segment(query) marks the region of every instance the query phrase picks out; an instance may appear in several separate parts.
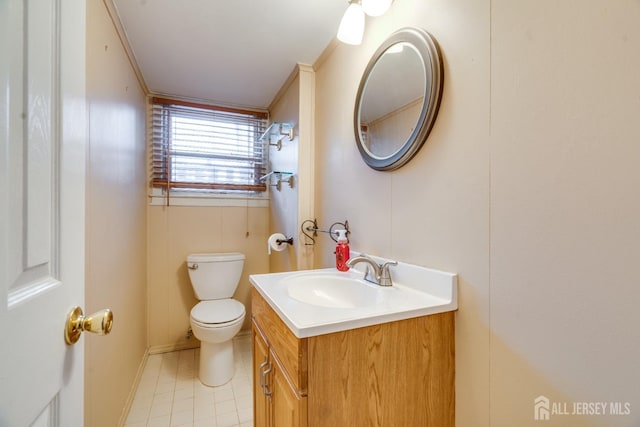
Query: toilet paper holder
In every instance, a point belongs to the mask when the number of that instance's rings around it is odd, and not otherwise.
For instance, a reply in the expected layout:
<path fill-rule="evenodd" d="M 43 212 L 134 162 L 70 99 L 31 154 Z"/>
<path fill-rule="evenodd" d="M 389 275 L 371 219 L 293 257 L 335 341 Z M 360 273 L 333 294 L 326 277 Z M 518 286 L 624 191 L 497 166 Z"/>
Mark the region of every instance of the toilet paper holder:
<path fill-rule="evenodd" d="M 293 237 L 291 237 L 287 239 L 276 239 L 276 243 L 279 245 L 286 243 L 290 245 L 293 245 Z"/>
<path fill-rule="evenodd" d="M 289 237 L 287 238 L 284 234 L 280 233 L 273 233 L 267 240 L 267 252 L 270 256 L 272 249 L 276 251 L 280 252 L 285 250 L 287 244 L 289 245 L 293 245 L 293 237 Z"/>

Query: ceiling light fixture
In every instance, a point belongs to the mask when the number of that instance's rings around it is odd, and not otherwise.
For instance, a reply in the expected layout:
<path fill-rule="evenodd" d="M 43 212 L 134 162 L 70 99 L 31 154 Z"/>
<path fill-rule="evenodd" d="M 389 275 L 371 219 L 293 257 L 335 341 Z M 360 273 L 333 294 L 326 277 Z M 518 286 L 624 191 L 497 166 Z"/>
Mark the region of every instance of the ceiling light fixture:
<path fill-rule="evenodd" d="M 362 0 L 362 8 L 365 13 L 370 16 L 375 17 L 380 16 L 387 12 L 391 5 L 392 0 Z"/>
<path fill-rule="evenodd" d="M 349 5 L 342 19 L 338 30 L 337 37 L 342 42 L 353 45 L 359 45 L 362 41 L 364 31 L 365 15 L 361 6 L 359 0 L 351 0 Z"/>

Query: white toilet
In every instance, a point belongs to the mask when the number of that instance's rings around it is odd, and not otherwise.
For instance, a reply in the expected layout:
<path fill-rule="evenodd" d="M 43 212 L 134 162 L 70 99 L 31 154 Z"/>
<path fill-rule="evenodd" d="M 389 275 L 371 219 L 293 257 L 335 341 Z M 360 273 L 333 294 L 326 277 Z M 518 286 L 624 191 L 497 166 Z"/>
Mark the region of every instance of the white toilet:
<path fill-rule="evenodd" d="M 238 285 L 246 255 L 239 253 L 201 253 L 189 255 L 186 260 L 191 282 L 196 296 L 201 301 L 191 309 L 190 319 L 191 327 L 194 334 L 201 342 L 199 376 L 201 383 L 210 386 L 216 386 L 224 384 L 232 378 L 234 371 L 234 362 L 232 338 L 240 331 L 245 317 L 245 309 L 244 305 L 232 297 Z"/>

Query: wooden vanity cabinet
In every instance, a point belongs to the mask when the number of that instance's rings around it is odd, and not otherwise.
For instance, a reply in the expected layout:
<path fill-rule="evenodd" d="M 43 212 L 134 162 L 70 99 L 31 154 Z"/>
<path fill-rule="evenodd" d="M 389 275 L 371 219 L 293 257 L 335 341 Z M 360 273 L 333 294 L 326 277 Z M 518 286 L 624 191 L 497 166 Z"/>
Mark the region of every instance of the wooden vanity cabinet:
<path fill-rule="evenodd" d="M 307 397 L 299 394 L 291 387 L 286 373 L 272 352 L 271 356 L 274 361 L 272 381 L 273 386 L 272 391 L 272 419 L 274 427 L 307 427 Z"/>
<path fill-rule="evenodd" d="M 291 386 L 286 373 L 276 355 L 267 343 L 260 329 L 254 321 L 252 325 L 253 337 L 253 356 L 254 408 L 254 427 L 307 427 L 306 416 L 306 397 L 302 396 Z"/>
<path fill-rule="evenodd" d="M 252 289 L 252 328 L 253 350 L 254 412 L 254 426 L 259 427 L 307 427 L 307 422 L 307 339 L 300 340 L 293 334 L 255 289 Z"/>
<path fill-rule="evenodd" d="M 252 318 L 254 381 L 254 426 L 283 427 L 293 426 L 300 427 L 364 425 L 373 426 L 415 426 L 454 427 L 455 394 L 454 389 L 454 312 L 448 312 L 300 339 L 295 336 L 256 290 L 252 289 Z"/>
<path fill-rule="evenodd" d="M 252 323 L 252 339 L 253 389 L 254 411 L 254 427 L 268 427 L 271 425 L 270 418 L 270 399 L 265 393 L 264 384 L 265 380 L 264 376 L 268 369 L 269 357 L 268 346 L 260 331 Z"/>

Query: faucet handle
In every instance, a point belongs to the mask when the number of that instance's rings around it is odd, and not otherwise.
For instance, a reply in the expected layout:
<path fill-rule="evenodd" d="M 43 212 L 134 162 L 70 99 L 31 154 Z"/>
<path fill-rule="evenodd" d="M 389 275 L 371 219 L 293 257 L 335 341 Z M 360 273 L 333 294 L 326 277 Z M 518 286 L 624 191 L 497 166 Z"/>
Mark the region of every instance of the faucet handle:
<path fill-rule="evenodd" d="M 390 272 L 389 267 L 391 266 L 395 266 L 399 263 L 395 261 L 390 261 L 383 263 L 380 267 L 380 273 L 379 284 L 382 286 L 392 286 L 392 281 Z"/>
<path fill-rule="evenodd" d="M 389 266 L 394 266 L 398 265 L 398 262 L 396 261 L 390 261 L 386 262 L 381 265 L 381 268 L 384 272 L 384 270 L 388 271 Z"/>

